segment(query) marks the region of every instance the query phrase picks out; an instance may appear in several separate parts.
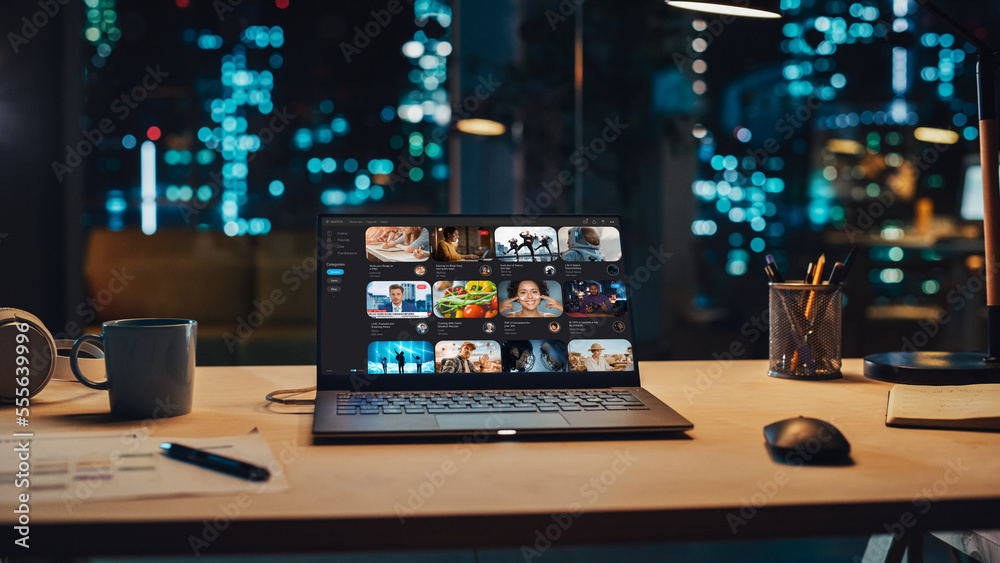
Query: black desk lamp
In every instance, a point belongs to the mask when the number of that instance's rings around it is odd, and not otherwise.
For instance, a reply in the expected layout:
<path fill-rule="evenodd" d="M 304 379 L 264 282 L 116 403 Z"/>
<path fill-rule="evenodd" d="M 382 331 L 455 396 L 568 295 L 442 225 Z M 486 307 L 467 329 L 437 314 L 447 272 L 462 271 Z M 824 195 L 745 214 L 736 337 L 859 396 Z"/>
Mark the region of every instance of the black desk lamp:
<path fill-rule="evenodd" d="M 904 351 L 873 354 L 865 357 L 864 374 L 869 378 L 888 382 L 927 385 L 960 385 L 978 383 L 1000 383 L 1000 270 L 1000 261 L 997 254 L 1000 250 L 1000 150 L 997 138 L 997 114 L 996 75 L 1000 60 L 1000 53 L 968 31 L 928 0 L 916 0 L 918 4 L 946 23 L 962 38 L 976 48 L 978 58 L 977 69 L 980 154 L 983 184 L 985 253 L 987 300 L 987 354 L 919 351 L 909 352 Z M 682 8 L 714 13 L 760 17 L 780 17 L 772 6 L 762 6 L 768 3 L 743 0 L 691 1 L 666 0 L 667 4 Z"/>
<path fill-rule="evenodd" d="M 995 83 L 1000 53 L 973 35 L 928 0 L 916 0 L 920 5 L 950 26 L 959 36 L 977 49 L 977 65 L 979 132 L 984 204 L 984 228 L 987 300 L 987 354 L 918 351 L 912 352 L 890 352 L 874 354 L 865 357 L 864 374 L 869 378 L 888 382 L 927 385 L 957 385 L 1000 382 L 1000 270 L 1000 263 L 997 259 L 1000 246 L 1000 188 L 998 182 L 997 103 Z"/>

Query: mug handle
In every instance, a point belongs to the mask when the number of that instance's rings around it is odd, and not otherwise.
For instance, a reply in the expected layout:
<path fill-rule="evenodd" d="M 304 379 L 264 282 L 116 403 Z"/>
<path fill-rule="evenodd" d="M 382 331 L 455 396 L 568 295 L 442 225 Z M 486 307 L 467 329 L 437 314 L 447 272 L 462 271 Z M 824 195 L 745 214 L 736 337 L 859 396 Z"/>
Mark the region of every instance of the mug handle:
<path fill-rule="evenodd" d="M 88 340 L 94 340 L 100 342 L 103 348 L 103 335 L 93 334 L 85 334 L 76 340 L 70 352 L 70 363 L 72 371 L 76 378 L 84 385 L 90 388 L 98 390 L 109 390 L 109 383 L 107 379 L 100 382 L 94 382 L 86 378 L 81 371 L 78 362 L 78 355 L 80 347 Z"/>

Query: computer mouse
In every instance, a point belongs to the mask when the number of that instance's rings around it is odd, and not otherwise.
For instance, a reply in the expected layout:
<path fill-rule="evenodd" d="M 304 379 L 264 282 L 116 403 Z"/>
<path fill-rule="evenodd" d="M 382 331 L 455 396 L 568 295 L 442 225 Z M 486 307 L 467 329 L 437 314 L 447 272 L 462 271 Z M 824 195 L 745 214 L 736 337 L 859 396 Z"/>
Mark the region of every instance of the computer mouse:
<path fill-rule="evenodd" d="M 850 444 L 841 432 L 832 424 L 822 420 L 800 416 L 775 422 L 764 427 L 764 435 L 768 451 L 775 460 L 792 465 L 840 465 L 850 463 Z"/>

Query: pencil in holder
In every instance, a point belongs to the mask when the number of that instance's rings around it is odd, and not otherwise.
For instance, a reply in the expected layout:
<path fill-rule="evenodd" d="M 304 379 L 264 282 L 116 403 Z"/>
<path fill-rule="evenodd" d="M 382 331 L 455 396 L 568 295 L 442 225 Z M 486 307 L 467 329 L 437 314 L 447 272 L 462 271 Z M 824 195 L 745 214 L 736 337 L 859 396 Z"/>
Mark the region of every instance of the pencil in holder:
<path fill-rule="evenodd" d="M 842 304 L 843 288 L 841 284 L 812 285 L 803 283 L 769 283 L 769 323 L 770 331 L 769 354 L 769 375 L 773 377 L 804 380 L 825 380 L 841 378 Z"/>

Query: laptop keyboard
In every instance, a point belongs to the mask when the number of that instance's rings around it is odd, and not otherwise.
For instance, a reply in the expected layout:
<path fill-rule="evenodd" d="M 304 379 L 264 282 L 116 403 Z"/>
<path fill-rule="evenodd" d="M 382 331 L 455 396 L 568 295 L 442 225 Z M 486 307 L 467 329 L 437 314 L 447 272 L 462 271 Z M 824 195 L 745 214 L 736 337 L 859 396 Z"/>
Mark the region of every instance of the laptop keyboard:
<path fill-rule="evenodd" d="M 627 410 L 649 410 L 638 398 L 626 390 L 524 390 L 518 391 L 416 392 L 358 393 L 342 392 L 337 395 L 337 415 L 412 414 L 443 414 L 497 412 L 537 412 Z"/>

